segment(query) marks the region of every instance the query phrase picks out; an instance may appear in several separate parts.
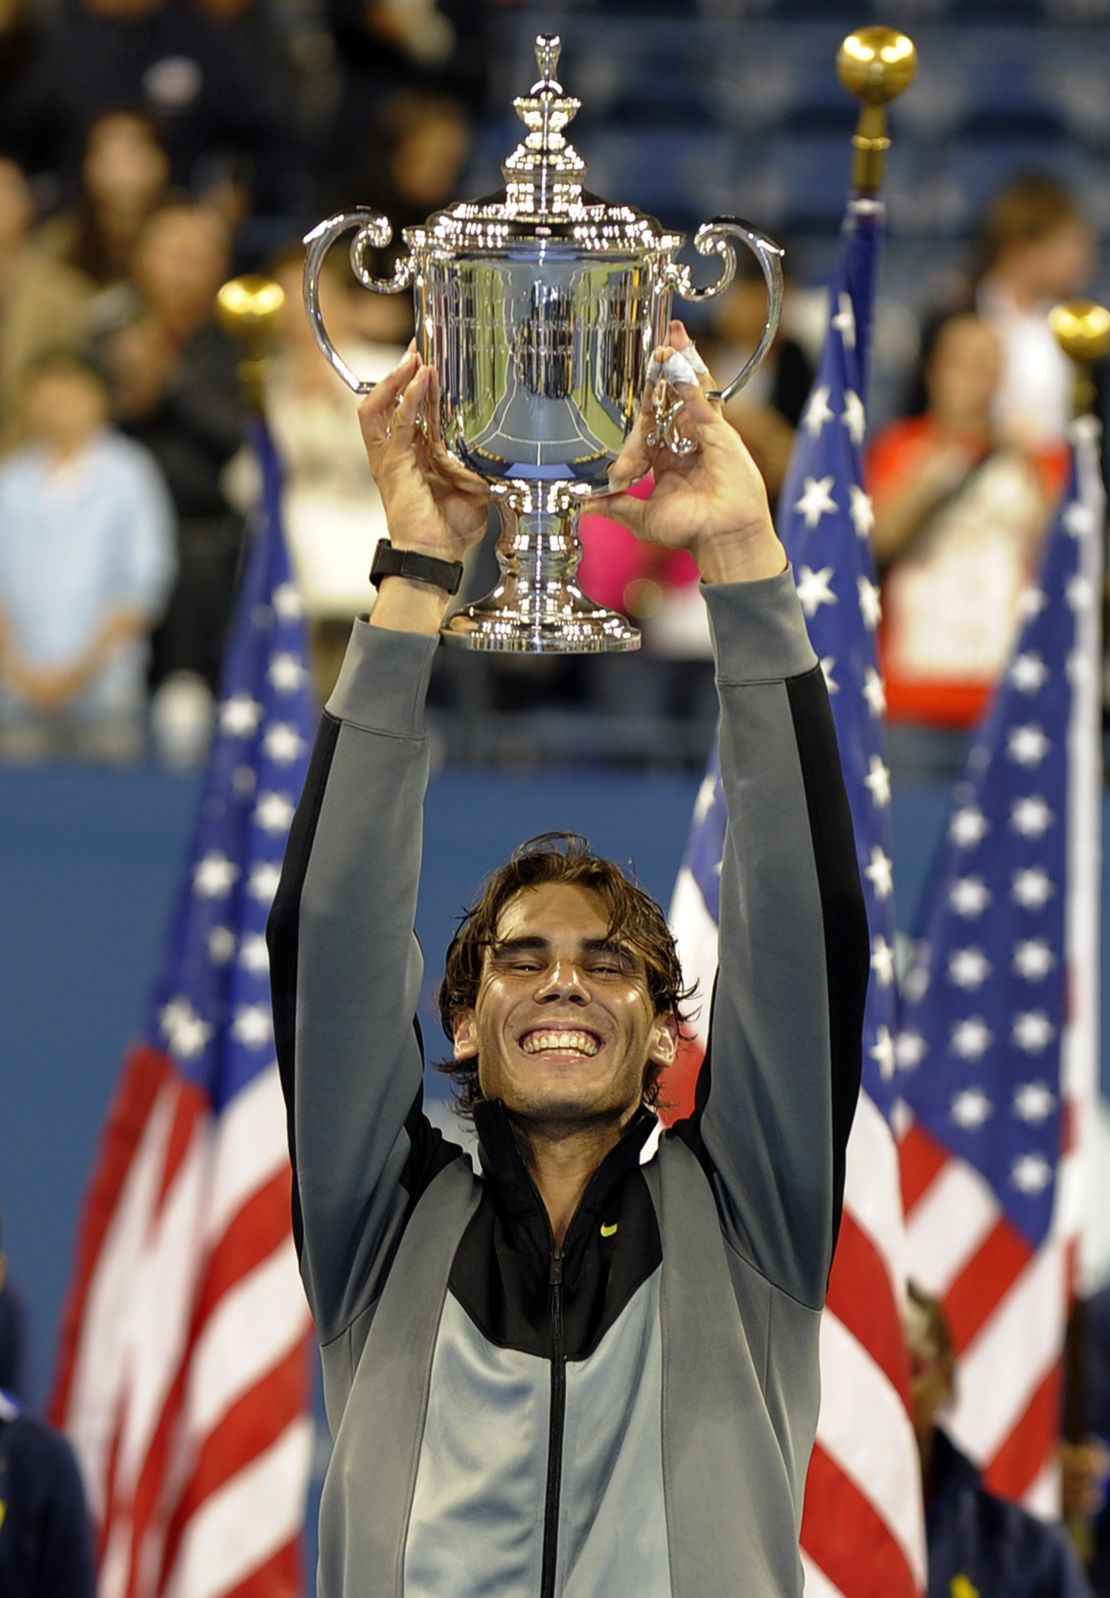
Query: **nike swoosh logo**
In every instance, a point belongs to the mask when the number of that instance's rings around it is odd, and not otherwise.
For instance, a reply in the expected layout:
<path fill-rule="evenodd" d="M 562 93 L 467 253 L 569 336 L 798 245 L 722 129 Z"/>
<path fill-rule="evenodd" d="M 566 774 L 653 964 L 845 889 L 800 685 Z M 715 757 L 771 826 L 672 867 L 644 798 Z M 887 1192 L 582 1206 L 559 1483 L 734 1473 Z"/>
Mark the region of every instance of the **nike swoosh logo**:
<path fill-rule="evenodd" d="M 600 1228 L 601 1236 L 605 1238 L 611 1237 L 617 1232 L 619 1223 L 614 1223 L 610 1224 L 602 1223 Z"/>

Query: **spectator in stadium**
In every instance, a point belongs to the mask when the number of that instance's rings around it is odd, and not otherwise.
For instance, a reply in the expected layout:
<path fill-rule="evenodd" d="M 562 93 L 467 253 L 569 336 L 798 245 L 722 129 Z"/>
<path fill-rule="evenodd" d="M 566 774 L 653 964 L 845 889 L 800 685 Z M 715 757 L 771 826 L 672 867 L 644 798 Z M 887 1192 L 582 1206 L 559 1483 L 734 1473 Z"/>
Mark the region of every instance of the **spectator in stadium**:
<path fill-rule="evenodd" d="M 332 690 L 353 616 L 366 608 L 367 549 L 387 532 L 380 498 L 367 472 L 364 449 L 349 390 L 322 356 L 304 311 L 301 284 L 304 250 L 299 244 L 270 261 L 269 271 L 286 292 L 275 353 L 270 363 L 266 391 L 266 414 L 281 455 L 284 477 L 284 521 L 298 583 L 310 616 L 322 698 Z M 404 346 L 393 341 L 394 301 L 366 293 L 352 276 L 344 251 L 332 251 L 326 258 L 320 282 L 320 303 L 331 339 L 360 377 L 383 379 L 400 361 Z M 375 339 L 364 334 L 378 308 L 382 325 Z M 241 499 L 253 498 L 259 489 L 256 482 Z"/>
<path fill-rule="evenodd" d="M 460 197 L 452 181 L 462 166 L 455 152 L 462 145 L 464 158 L 469 146 L 469 110 L 484 106 L 484 83 L 488 49 L 485 12 L 463 0 L 326 0 L 325 13 L 332 34 L 341 81 L 333 113 L 323 138 L 319 167 L 329 205 L 345 209 L 355 202 L 382 207 L 404 198 L 395 194 L 392 154 L 406 138 L 406 121 L 414 134 L 420 121 L 430 130 L 423 151 L 438 147 L 438 159 L 422 163 L 425 177 L 441 194 L 435 206 Z M 434 206 L 428 204 L 418 216 L 402 215 L 402 222 L 424 220 Z"/>
<path fill-rule="evenodd" d="M 148 113 L 138 108 L 119 107 L 101 112 L 88 129 L 81 157 L 78 193 L 74 206 L 40 226 L 35 241 L 38 249 L 84 275 L 91 291 L 103 293 L 129 281 L 132 254 L 144 222 L 166 197 L 170 171 L 169 154 L 163 130 Z"/>
<path fill-rule="evenodd" d="M 421 710 L 440 625 L 465 552 L 486 530 L 487 487 L 448 457 L 435 431 L 437 380 L 414 353 L 359 408 L 393 546 L 374 557 L 381 590 L 369 623 L 358 622 L 294 824 L 269 930 L 278 1056 L 289 1109 L 299 1256 L 323 1351 L 328 1409 L 337 1440 L 322 1503 L 320 1593 L 472 1598 L 475 1592 L 629 1594 L 654 1598 L 743 1590 L 747 1598 L 796 1598 L 803 1582 L 797 1543 L 802 1490 L 816 1422 L 819 1320 L 840 1213 L 845 1147 L 857 1095 L 869 942 L 827 695 L 758 473 L 738 436 L 698 388 L 675 374 L 698 455 L 648 454 L 659 487 L 650 502 L 619 498 L 614 507 L 647 541 L 695 554 L 718 645 L 724 787 L 743 834 L 729 833 L 721 869 L 721 972 L 697 1114 L 663 1135 L 651 1106 L 677 1046 L 686 992 L 663 912 L 615 866 L 566 833 L 534 838 L 494 875 L 453 939 L 439 1001 L 461 1108 L 472 1113 L 482 1153 L 478 1170 L 422 1116 L 422 1050 L 411 1019 L 423 976 L 412 928 L 420 871 L 420 814 L 429 758 Z M 673 355 L 690 345 L 683 327 L 670 324 Z M 433 433 L 415 429 L 426 400 Z"/>
<path fill-rule="evenodd" d="M 1069 1540 L 1059 1525 L 1047 1524 L 1015 1504 L 988 1493 L 974 1464 L 959 1450 L 936 1421 L 956 1396 L 956 1362 L 954 1345 L 940 1303 L 911 1282 L 906 1309 L 906 1327 L 911 1358 L 913 1422 L 921 1463 L 925 1497 L 929 1598 L 1089 1598 L 1092 1592 Z"/>
<path fill-rule="evenodd" d="M 1096 238 L 1090 220 L 1070 189 L 1051 174 L 1031 172 L 1018 176 L 997 193 L 986 209 L 969 278 L 956 284 L 947 306 L 927 320 L 922 339 L 922 364 L 910 408 L 914 413 L 922 407 L 924 373 L 931 358 L 934 339 L 951 313 L 974 309 L 999 335 L 1003 365 L 992 405 L 992 421 L 1000 436 L 1017 445 L 1038 449 L 1060 448 L 1072 413 L 1074 371 L 1048 326 L 1047 315 L 1054 304 L 1078 295 L 1088 286 L 1096 266 Z"/>
<path fill-rule="evenodd" d="M 1069 1394 L 1066 1409 L 1077 1406 L 1085 1434 L 1081 1442 L 1065 1444 L 1062 1451 L 1064 1515 L 1093 1525 L 1093 1555 L 1089 1574 L 1096 1598 L 1110 1598 L 1110 1389 L 1110 1286 L 1105 1286 L 1083 1306 L 1082 1365 L 1081 1392 Z"/>
<path fill-rule="evenodd" d="M 3 1211 L 0 1211 L 0 1388 L 18 1400 L 27 1401 L 30 1389 L 28 1315 L 25 1299 L 11 1273 L 5 1248 Z"/>
<path fill-rule="evenodd" d="M 797 303 L 796 284 L 788 277 L 785 287 L 783 322 L 763 362 L 730 404 L 725 414 L 743 436 L 764 477 L 772 503 L 776 500 L 789 467 L 794 440 L 814 380 L 814 366 L 809 354 L 792 330 L 792 311 Z M 731 378 L 752 354 L 762 336 L 767 310 L 767 296 L 763 277 L 753 256 L 741 249 L 737 277 L 722 297 L 711 303 L 713 322 L 706 356 L 717 371 Z M 787 249 L 786 260 L 792 259 L 792 251 Z"/>
<path fill-rule="evenodd" d="M 148 634 L 164 605 L 173 574 L 173 513 L 161 474 L 147 451 L 108 428 L 109 398 L 104 376 L 88 358 L 63 350 L 43 355 L 28 380 L 27 405 L 30 442 L 0 466 L 0 752 L 13 759 L 38 759 L 63 753 L 117 762 L 135 758 L 142 749 Z"/>
<path fill-rule="evenodd" d="M 95 1598 L 96 1583 L 94 1541 L 78 1466 L 70 1445 L 58 1431 L 26 1412 L 13 1396 L 0 1389 L 0 1592 L 11 1598 Z"/>
<path fill-rule="evenodd" d="M 103 111 L 123 105 L 140 107 L 165 126 L 171 155 L 172 181 L 198 194 L 237 190 L 233 206 L 281 215 L 304 198 L 303 169 L 296 131 L 268 60 L 244 49 L 240 41 L 196 6 L 178 4 L 173 0 L 75 0 L 54 18 L 20 100 L 24 138 L 41 153 L 47 169 L 60 174 L 63 197 L 76 189 L 87 130 Z"/>
<path fill-rule="evenodd" d="M 36 209 L 25 174 L 15 162 L 0 153 L 0 454 L 16 446 L 20 439 L 21 397 L 27 370 L 39 353 L 62 342 L 75 342 L 81 337 L 88 291 L 79 274 L 62 264 L 41 260 L 32 246 L 31 231 Z"/>
<path fill-rule="evenodd" d="M 243 523 L 225 491 L 222 474 L 242 443 L 247 422 L 238 370 L 239 350 L 214 321 L 215 295 L 229 268 L 229 232 L 220 214 L 187 201 L 172 201 L 149 217 L 139 235 L 133 258 L 133 293 L 125 321 L 104 335 L 102 348 L 115 381 L 119 419 L 125 432 L 152 451 L 168 483 L 177 518 L 178 577 L 165 618 L 154 637 L 153 681 L 157 687 L 174 674 L 185 674 L 192 685 L 198 675 L 215 692 L 230 617 Z"/>
<path fill-rule="evenodd" d="M 391 242 L 379 250 L 365 252 L 366 265 L 374 275 L 389 280 L 396 261 L 408 253 L 402 236 L 404 227 L 423 224 L 431 214 L 457 198 L 461 175 L 470 152 L 472 137 L 470 118 L 461 102 L 440 92 L 411 88 L 388 93 L 377 106 L 374 136 L 363 135 L 323 165 L 335 208 L 348 208 L 353 197 L 386 215 L 394 228 Z M 405 344 L 413 331 L 411 295 L 380 296 L 364 291 L 355 296 L 351 308 L 353 328 L 369 340 Z M 359 114 L 366 120 L 366 101 L 359 101 Z"/>
<path fill-rule="evenodd" d="M 880 643 L 894 758 L 936 760 L 943 768 L 959 762 L 965 730 L 978 720 L 1017 633 L 1019 597 L 1035 565 L 1048 521 L 1051 501 L 1063 483 L 1058 451 L 1037 452 L 1005 439 L 993 417 L 1004 354 L 996 332 L 980 315 L 966 311 L 952 316 L 938 329 L 926 369 L 927 404 L 923 415 L 893 423 L 875 437 L 866 464 L 874 510 L 873 545 L 883 584 L 883 620 Z"/>

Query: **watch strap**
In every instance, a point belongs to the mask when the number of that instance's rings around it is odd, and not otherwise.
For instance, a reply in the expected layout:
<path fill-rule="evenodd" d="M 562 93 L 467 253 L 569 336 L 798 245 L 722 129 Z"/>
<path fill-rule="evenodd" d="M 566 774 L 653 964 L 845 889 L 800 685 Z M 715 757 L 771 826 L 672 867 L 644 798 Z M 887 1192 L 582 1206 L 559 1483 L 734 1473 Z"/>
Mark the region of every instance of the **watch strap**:
<path fill-rule="evenodd" d="M 408 550 L 401 550 L 394 547 L 388 538 L 381 538 L 377 544 L 369 575 L 370 581 L 377 589 L 386 576 L 399 576 L 428 583 L 440 588 L 452 596 L 459 590 L 463 573 L 463 563 L 459 561 L 451 562 Z"/>

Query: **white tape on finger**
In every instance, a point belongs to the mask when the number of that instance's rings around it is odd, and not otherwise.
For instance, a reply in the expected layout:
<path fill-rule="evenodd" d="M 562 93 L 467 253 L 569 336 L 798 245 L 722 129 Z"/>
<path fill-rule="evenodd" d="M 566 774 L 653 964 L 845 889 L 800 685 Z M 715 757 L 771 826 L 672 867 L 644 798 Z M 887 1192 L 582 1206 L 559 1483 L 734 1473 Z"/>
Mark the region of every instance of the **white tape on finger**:
<path fill-rule="evenodd" d="M 704 374 L 708 370 L 692 344 L 687 350 L 680 352 L 673 352 L 662 365 L 654 359 L 649 363 L 647 376 L 650 383 L 656 381 L 662 376 L 673 385 L 689 385 L 698 386 L 699 374 Z"/>

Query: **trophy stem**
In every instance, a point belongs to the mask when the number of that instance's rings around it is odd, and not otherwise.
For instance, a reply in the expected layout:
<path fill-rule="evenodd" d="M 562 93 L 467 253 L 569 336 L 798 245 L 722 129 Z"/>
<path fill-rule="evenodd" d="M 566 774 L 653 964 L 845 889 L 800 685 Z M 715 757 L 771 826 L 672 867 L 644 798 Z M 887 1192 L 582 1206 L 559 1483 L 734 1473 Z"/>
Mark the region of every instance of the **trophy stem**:
<path fill-rule="evenodd" d="M 582 552 L 577 526 L 579 507 L 573 503 L 553 509 L 533 509 L 530 495 L 524 496 L 526 509 L 516 491 L 495 494 L 502 527 L 497 550 L 502 575 L 496 587 L 484 598 L 452 615 L 443 628 L 445 642 L 472 650 L 537 653 L 594 653 L 635 650 L 640 646 L 640 633 L 622 615 L 595 604 L 577 586 L 576 575 Z"/>

